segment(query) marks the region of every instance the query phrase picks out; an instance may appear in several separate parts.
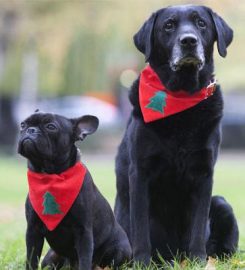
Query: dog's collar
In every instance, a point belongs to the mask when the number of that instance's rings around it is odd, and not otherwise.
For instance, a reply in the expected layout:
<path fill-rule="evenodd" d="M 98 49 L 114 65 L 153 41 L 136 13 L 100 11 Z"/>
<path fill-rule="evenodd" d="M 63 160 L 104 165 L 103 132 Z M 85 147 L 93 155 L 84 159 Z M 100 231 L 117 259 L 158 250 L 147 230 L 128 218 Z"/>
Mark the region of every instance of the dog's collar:
<path fill-rule="evenodd" d="M 212 96 L 215 91 L 216 87 L 216 82 L 211 82 L 208 86 L 193 94 L 189 94 L 188 92 L 182 90 L 174 92 L 169 90 L 163 85 L 158 76 L 152 68 L 148 64 L 143 70 L 140 75 L 139 90 L 139 99 L 141 111 L 143 115 L 144 121 L 147 123 L 161 119 L 177 113 L 179 113 L 192 107 L 211 96 Z"/>
<path fill-rule="evenodd" d="M 32 206 L 35 211 L 39 217 L 50 231 L 54 230 L 57 226 L 62 220 L 65 216 L 71 207 L 78 195 L 83 184 L 85 175 L 87 170 L 85 166 L 81 162 L 77 162 L 76 164 L 60 174 L 54 174 L 38 173 L 28 170 L 27 177 L 28 175 L 29 193 L 29 198 Z"/>

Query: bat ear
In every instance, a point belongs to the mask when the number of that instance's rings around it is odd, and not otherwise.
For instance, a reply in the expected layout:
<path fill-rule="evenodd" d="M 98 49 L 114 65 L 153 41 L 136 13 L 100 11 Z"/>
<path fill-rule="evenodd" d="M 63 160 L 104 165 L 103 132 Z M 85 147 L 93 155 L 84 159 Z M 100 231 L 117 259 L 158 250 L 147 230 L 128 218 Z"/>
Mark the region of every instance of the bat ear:
<path fill-rule="evenodd" d="M 157 18 L 157 14 L 159 13 L 153 13 L 150 17 L 143 25 L 138 32 L 134 35 L 133 40 L 134 38 L 134 43 L 137 49 L 145 55 L 145 61 L 147 62 L 149 59 L 150 58 L 153 46 L 153 42 L 154 38 L 153 39 L 154 27 Z"/>
<path fill-rule="evenodd" d="M 233 31 L 228 25 L 219 15 L 215 13 L 210 9 L 209 8 L 209 12 L 211 16 L 215 27 L 216 33 L 216 37 L 218 50 L 219 54 L 223 57 L 225 57 L 227 53 L 227 47 L 229 46 L 233 39 Z"/>
<path fill-rule="evenodd" d="M 99 123 L 99 121 L 97 117 L 90 115 L 86 115 L 75 119 L 71 119 L 72 122 L 74 127 L 75 139 L 78 140 L 84 140 L 85 137 L 93 133 L 97 130 Z"/>

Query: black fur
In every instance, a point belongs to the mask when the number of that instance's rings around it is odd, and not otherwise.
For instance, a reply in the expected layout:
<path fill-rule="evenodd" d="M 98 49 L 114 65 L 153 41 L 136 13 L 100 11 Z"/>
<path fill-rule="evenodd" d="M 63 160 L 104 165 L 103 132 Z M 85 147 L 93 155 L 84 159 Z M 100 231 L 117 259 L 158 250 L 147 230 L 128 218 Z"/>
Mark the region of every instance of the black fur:
<path fill-rule="evenodd" d="M 51 269 L 59 269 L 64 265 L 69 264 L 75 269 L 91 270 L 93 264 L 103 266 L 113 264 L 118 266 L 131 258 L 131 248 L 127 237 L 120 225 L 116 222 L 112 211 L 108 203 L 96 187 L 89 172 L 87 171 L 82 188 L 79 194 L 68 213 L 57 227 L 53 231 L 49 231 L 40 219 L 34 210 L 28 196 L 26 202 L 26 208 L 27 230 L 26 235 L 27 257 L 26 269 L 37 269 L 42 250 L 44 239 L 47 240 L 51 248 L 42 262 L 42 268 L 49 265 Z M 39 113 L 32 115 L 21 124 L 22 128 L 19 143 L 19 153 L 28 159 L 28 166 L 32 171 L 44 173 L 60 173 L 72 166 L 80 159 L 75 143 L 78 139 L 83 140 L 87 134 L 92 134 L 98 128 L 98 118 L 91 116 L 86 116 L 76 119 L 68 119 L 58 115 Z"/>
<path fill-rule="evenodd" d="M 133 107 L 126 131 L 118 151 L 116 162 L 117 190 L 115 209 L 116 218 L 128 234 L 132 246 L 134 259 L 148 264 L 151 256 L 157 261 L 158 253 L 165 259 L 170 260 L 178 254 L 183 254 L 193 258 L 205 259 L 207 255 L 218 255 L 231 254 L 236 250 L 238 241 L 238 228 L 232 209 L 226 201 L 219 197 L 212 197 L 213 173 L 220 142 L 220 122 L 223 111 L 223 101 L 219 85 L 213 95 L 192 108 L 164 119 L 149 123 L 144 123 L 139 104 L 138 90 L 139 86 L 139 78 L 132 85 L 129 97 Z M 225 56 L 227 47 L 232 39 L 232 31 L 224 21 L 210 9 L 202 6 L 177 6 L 162 9 L 154 13 L 144 24 L 134 38 L 135 45 L 145 56 L 150 65 L 157 73 L 163 84 L 170 90 L 175 91 L 181 89 L 193 93 L 208 85 L 213 78 L 213 45 L 217 40 L 220 55 Z M 196 46 L 182 45 L 181 40 L 183 36 L 196 39 Z M 191 64 L 184 61 L 188 57 L 194 60 Z"/>

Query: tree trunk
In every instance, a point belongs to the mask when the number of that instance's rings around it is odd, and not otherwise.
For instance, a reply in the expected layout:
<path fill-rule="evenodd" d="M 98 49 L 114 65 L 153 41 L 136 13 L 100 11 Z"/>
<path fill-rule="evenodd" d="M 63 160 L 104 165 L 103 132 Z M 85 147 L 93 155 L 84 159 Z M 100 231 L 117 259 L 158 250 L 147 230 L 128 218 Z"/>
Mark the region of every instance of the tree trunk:
<path fill-rule="evenodd" d="M 15 146 L 15 140 L 17 132 L 17 127 L 14 119 L 13 112 L 14 101 L 13 98 L 4 96 L 0 96 L 0 142 L 1 152 L 9 154 L 11 154 L 17 150 L 12 148 L 14 144 Z"/>

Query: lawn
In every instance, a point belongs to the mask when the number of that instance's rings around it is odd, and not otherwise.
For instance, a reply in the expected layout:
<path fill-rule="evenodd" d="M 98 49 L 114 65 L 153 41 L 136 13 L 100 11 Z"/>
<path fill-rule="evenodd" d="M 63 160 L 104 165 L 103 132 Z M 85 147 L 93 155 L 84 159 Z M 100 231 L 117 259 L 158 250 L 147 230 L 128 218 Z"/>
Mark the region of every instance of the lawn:
<path fill-rule="evenodd" d="M 27 191 L 26 168 L 25 160 L 18 158 L 9 158 L 0 156 L 0 249 L 0 270 L 5 269 L 24 269 L 23 263 L 25 256 L 25 244 L 24 239 L 25 229 L 24 204 Z M 214 193 L 222 195 L 231 203 L 233 207 L 239 222 L 240 236 L 240 250 L 245 250 L 245 205 L 244 203 L 245 181 L 244 177 L 245 173 L 245 156 L 229 155 L 223 155 L 218 162 L 215 170 Z M 113 206 L 115 194 L 115 185 L 114 164 L 112 158 L 97 157 L 89 156 L 86 160 L 86 164 L 94 178 L 97 186 Z M 225 263 L 217 263 L 217 269 L 245 269 L 245 254 L 239 252 L 233 259 Z M 195 263 L 187 263 L 186 269 L 204 269 L 204 267 Z M 179 264 L 176 264 L 173 269 L 180 269 Z M 142 267 L 135 266 L 135 269 L 142 269 Z M 158 269 L 152 265 L 150 269 Z"/>

